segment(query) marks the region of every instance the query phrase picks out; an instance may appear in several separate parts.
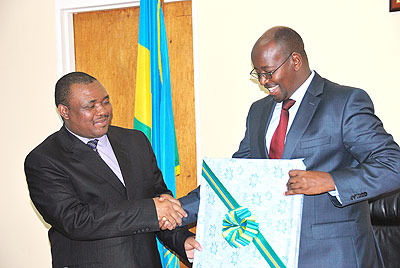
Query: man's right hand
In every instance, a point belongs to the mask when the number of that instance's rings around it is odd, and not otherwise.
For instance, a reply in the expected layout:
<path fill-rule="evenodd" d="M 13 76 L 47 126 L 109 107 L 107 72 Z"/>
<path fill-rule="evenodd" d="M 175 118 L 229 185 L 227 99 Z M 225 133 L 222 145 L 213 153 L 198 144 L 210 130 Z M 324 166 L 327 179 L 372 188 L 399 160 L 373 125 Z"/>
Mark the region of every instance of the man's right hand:
<path fill-rule="evenodd" d="M 156 207 L 159 224 L 160 229 L 164 230 L 168 229 L 169 230 L 174 230 L 177 225 L 181 227 L 182 221 L 182 216 L 186 216 L 186 212 L 181 207 L 179 202 L 171 196 L 162 195 L 161 198 L 157 197 L 153 198 Z"/>

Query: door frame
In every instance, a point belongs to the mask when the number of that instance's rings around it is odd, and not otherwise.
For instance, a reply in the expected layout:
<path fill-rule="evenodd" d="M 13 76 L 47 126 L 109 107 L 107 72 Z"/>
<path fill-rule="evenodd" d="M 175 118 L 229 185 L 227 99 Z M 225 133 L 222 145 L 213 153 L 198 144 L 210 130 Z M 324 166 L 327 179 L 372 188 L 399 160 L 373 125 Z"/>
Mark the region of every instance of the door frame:
<path fill-rule="evenodd" d="M 65 74 L 70 72 L 75 71 L 74 40 L 73 17 L 74 13 L 94 11 L 106 10 L 122 8 L 135 7 L 140 5 L 140 0 L 61 0 L 55 0 L 55 12 L 56 34 L 57 60 L 57 73 L 59 78 Z M 196 142 L 197 182 L 199 184 L 202 172 L 202 162 L 200 141 L 199 94 L 198 53 L 197 46 L 198 42 L 197 19 L 197 0 L 192 0 L 192 16 L 193 38 L 193 55 L 195 108 Z M 186 1 L 184 0 L 164 0 L 164 3 L 180 1 Z"/>

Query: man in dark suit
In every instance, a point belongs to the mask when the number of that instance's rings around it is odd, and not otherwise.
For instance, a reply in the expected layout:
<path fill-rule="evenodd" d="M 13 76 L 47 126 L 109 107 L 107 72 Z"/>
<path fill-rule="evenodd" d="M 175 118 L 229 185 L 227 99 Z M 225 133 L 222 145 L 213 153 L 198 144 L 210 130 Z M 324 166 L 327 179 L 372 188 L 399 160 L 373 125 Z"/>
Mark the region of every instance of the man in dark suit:
<path fill-rule="evenodd" d="M 251 56 L 254 68 L 251 73 L 269 92 L 269 96 L 253 103 L 248 113 L 245 136 L 233 158 L 272 158 L 270 148 L 274 133 L 280 123 L 282 104 L 291 99 L 295 101 L 289 112 L 288 123 L 283 150 L 277 158 L 292 159 L 303 158 L 307 171 L 291 170 L 285 195 L 304 194 L 299 257 L 299 268 L 321 267 L 328 268 L 347 268 L 383 267 L 381 256 L 371 227 L 368 203 L 368 199 L 372 198 L 400 187 L 400 149 L 391 136 L 385 131 L 381 122 L 374 113 L 373 104 L 366 92 L 360 89 L 339 85 L 323 78 L 314 71 L 310 70 L 302 39 L 295 31 L 286 27 L 274 27 L 265 32 L 254 45 Z M 196 189 L 181 201 L 186 211 L 186 204 L 195 207 L 199 189 Z M 196 211 L 188 211 L 188 215 L 195 215 Z"/>
<path fill-rule="evenodd" d="M 112 107 L 107 93 L 103 86 L 93 77 L 81 72 L 75 72 L 63 76 L 56 84 L 55 97 L 58 110 L 64 122 L 64 126 L 57 132 L 51 135 L 28 155 L 25 161 L 25 171 L 31 198 L 35 206 L 46 222 L 51 225 L 49 233 L 54 268 L 76 268 L 80 267 L 105 268 L 161 267 L 156 241 L 156 236 L 166 245 L 183 257 L 192 257 L 194 249 L 199 247 L 192 234 L 185 228 L 174 228 L 181 223 L 181 218 L 185 213 L 165 185 L 150 144 L 144 134 L 139 131 L 110 126 L 112 115 Z M 166 201 L 159 202 L 160 196 L 168 197 Z"/>

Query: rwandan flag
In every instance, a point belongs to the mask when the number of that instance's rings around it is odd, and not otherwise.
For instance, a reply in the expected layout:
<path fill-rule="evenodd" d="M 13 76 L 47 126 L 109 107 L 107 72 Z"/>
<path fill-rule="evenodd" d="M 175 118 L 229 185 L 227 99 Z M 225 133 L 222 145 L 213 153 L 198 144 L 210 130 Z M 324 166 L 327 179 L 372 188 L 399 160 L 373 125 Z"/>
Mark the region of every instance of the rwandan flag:
<path fill-rule="evenodd" d="M 176 193 L 175 175 L 178 175 L 180 170 L 173 115 L 171 89 L 169 65 L 167 39 L 163 14 L 159 0 L 140 0 L 138 53 L 134 116 L 134 129 L 140 130 L 145 133 L 151 143 L 160 169 L 163 175 L 165 183 L 175 197 Z M 162 263 L 164 267 L 179 267 L 179 262 L 177 257 L 162 245 L 158 243 Z"/>

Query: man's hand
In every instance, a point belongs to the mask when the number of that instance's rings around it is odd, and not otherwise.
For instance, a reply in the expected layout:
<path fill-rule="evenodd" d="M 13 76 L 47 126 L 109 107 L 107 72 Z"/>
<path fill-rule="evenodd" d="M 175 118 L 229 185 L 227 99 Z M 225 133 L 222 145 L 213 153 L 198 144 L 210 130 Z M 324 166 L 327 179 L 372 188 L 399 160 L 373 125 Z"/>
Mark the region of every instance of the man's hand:
<path fill-rule="evenodd" d="M 166 194 L 162 194 L 159 199 L 160 203 L 161 202 L 165 200 L 166 200 L 170 201 L 173 205 L 174 209 L 179 213 L 180 213 L 181 217 L 187 217 L 187 213 L 182 208 L 180 201 L 176 199 L 170 195 Z M 181 212 L 182 211 L 185 213 L 181 214 Z"/>
<path fill-rule="evenodd" d="M 284 195 L 293 195 L 297 194 L 314 195 L 324 193 L 335 190 L 335 185 L 333 180 L 330 174 L 325 172 L 317 171 L 309 171 L 295 170 L 291 170 L 289 173 L 290 178 L 287 184 L 287 190 Z"/>
<path fill-rule="evenodd" d="M 159 198 L 157 197 L 153 199 L 156 207 L 160 230 L 173 230 L 178 225 L 180 226 L 182 223 L 182 217 L 187 215 L 185 211 L 181 208 L 180 202 L 169 195 L 164 194 Z"/>
<path fill-rule="evenodd" d="M 196 241 L 194 236 L 190 236 L 192 237 L 188 237 L 185 242 L 184 245 L 187 257 L 190 260 L 194 258 L 194 249 L 201 251 L 202 249 L 201 244 Z"/>

